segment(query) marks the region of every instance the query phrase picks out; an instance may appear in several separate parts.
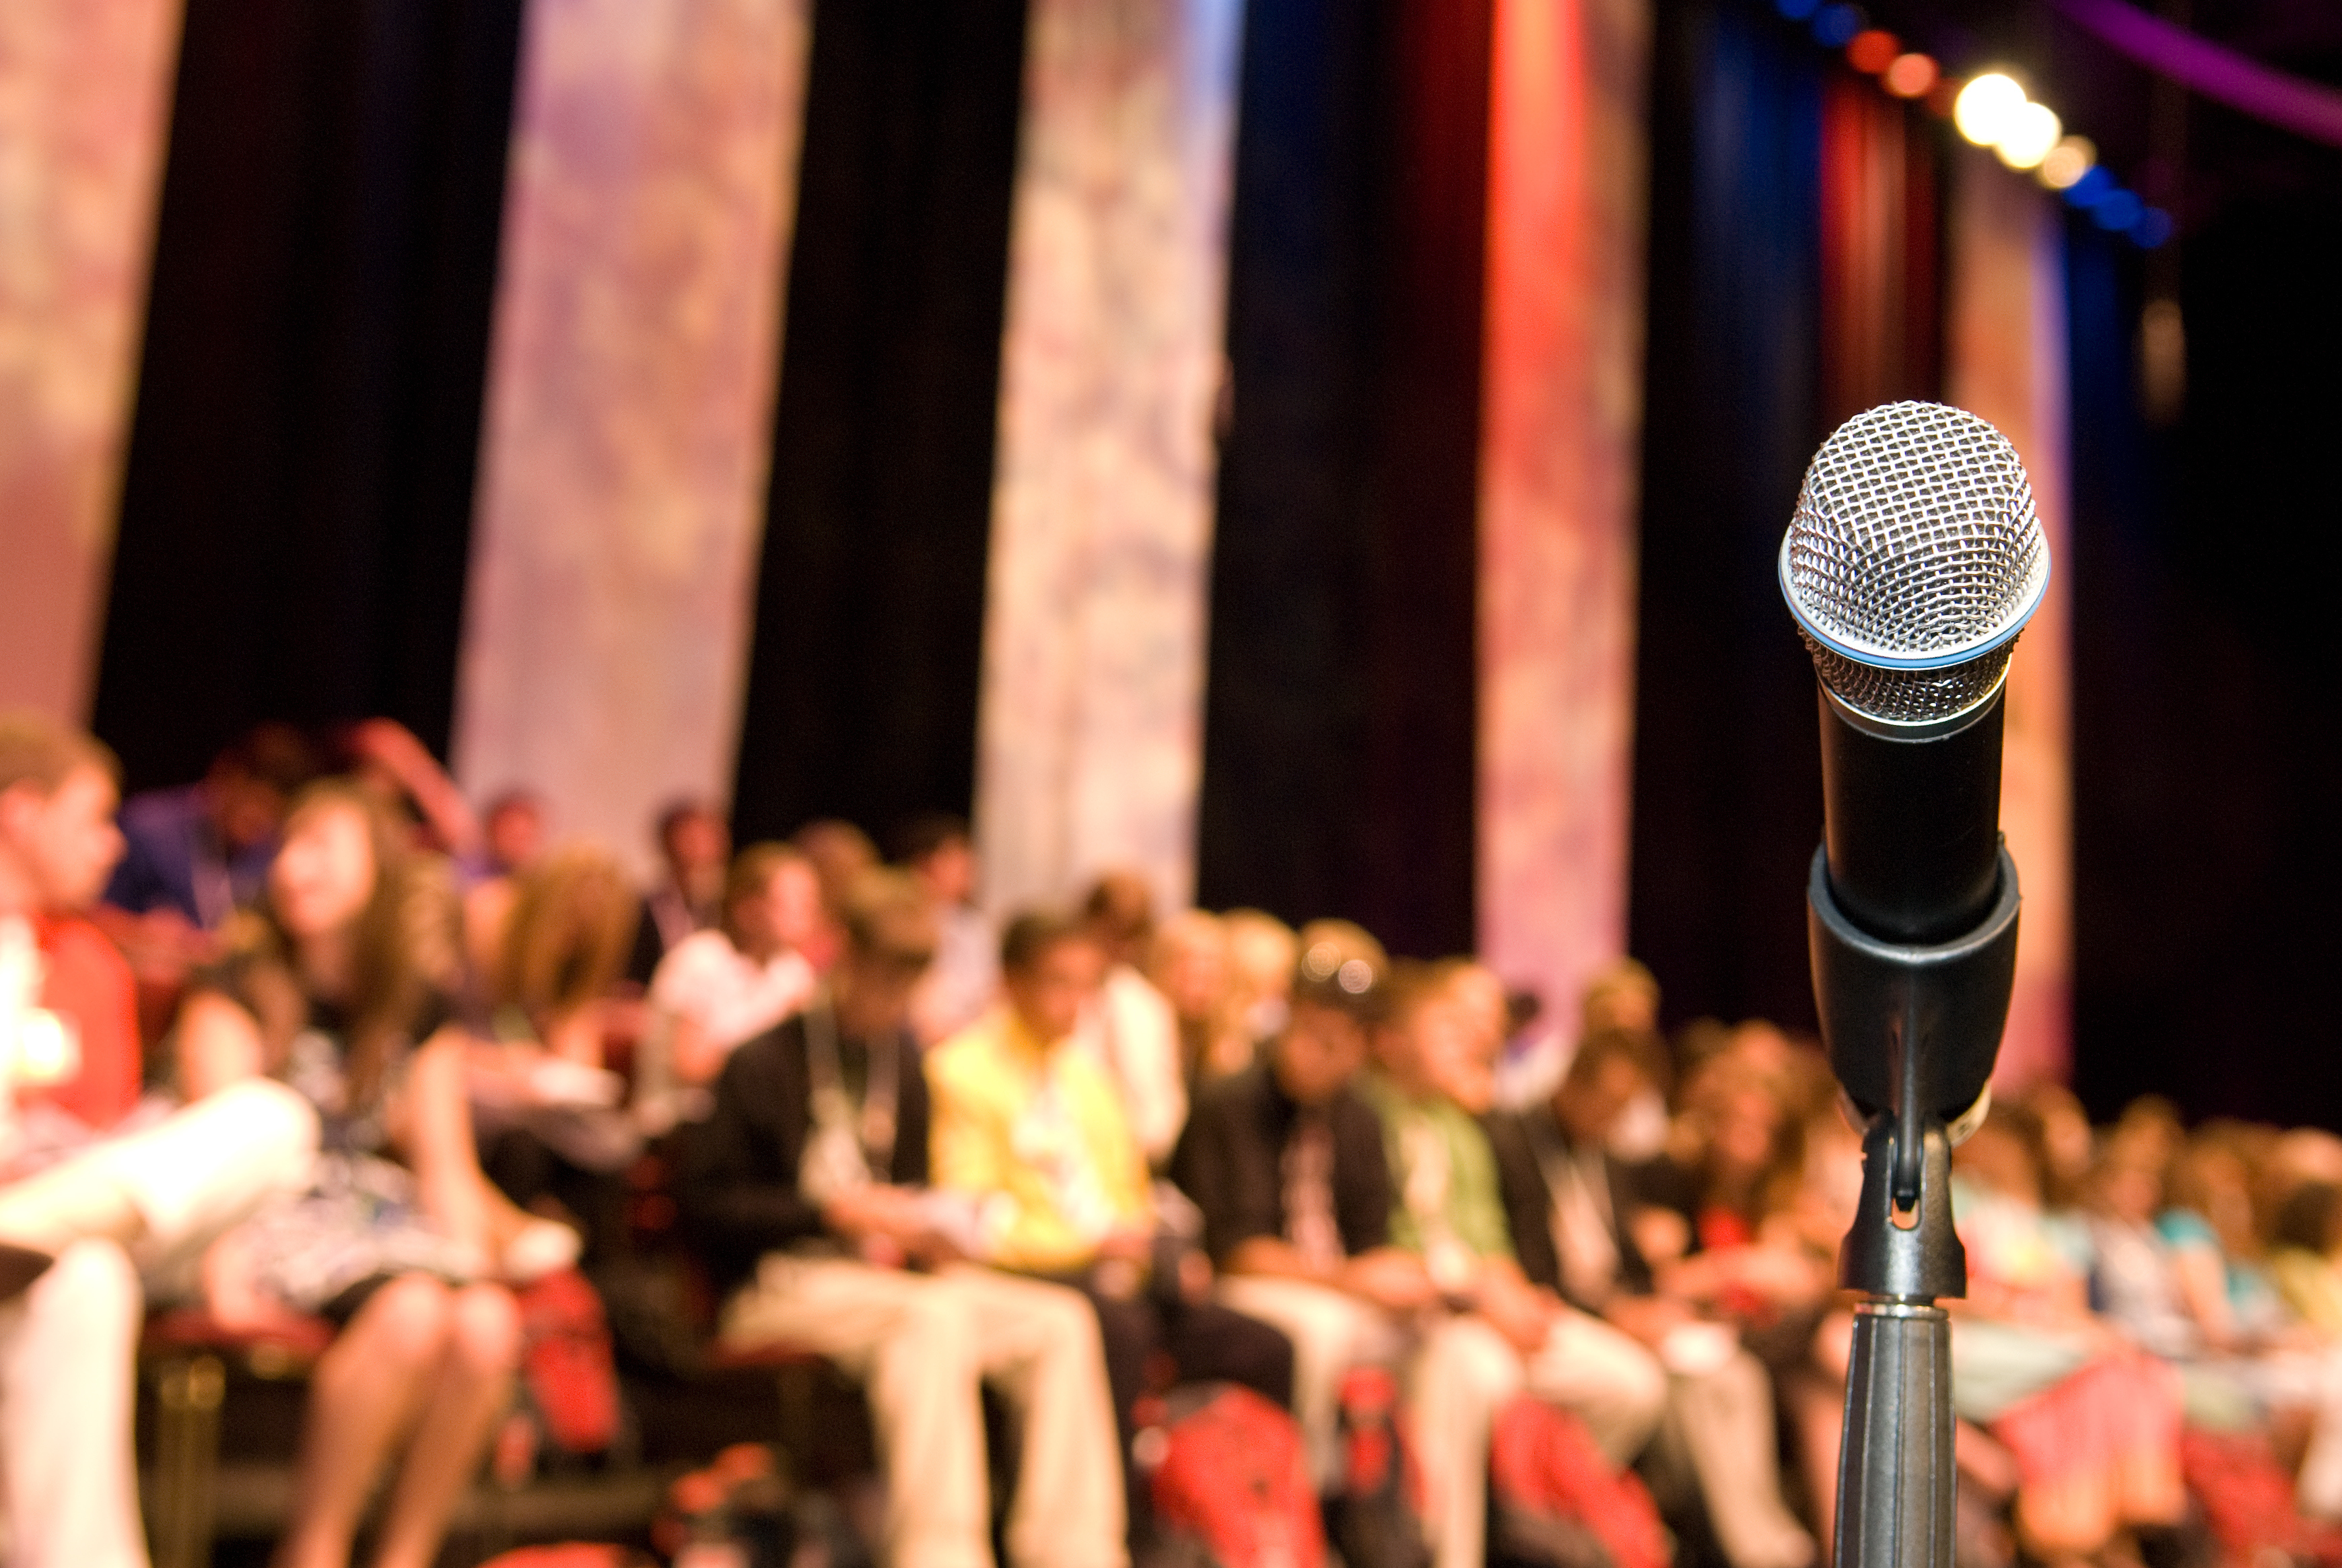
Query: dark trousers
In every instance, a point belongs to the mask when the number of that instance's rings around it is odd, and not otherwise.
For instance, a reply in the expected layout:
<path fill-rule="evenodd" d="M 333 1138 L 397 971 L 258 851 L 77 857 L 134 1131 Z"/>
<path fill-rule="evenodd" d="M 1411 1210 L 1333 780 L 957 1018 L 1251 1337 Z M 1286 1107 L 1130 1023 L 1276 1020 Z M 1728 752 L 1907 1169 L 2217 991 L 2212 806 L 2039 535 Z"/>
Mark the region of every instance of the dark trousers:
<path fill-rule="evenodd" d="M 1268 1324 L 1211 1302 L 1193 1302 L 1143 1294 L 1126 1300 L 1101 1295 L 1086 1275 L 1063 1281 L 1086 1295 L 1096 1312 L 1123 1452 L 1130 1540 L 1136 1545 L 1151 1536 L 1152 1516 L 1148 1481 L 1133 1456 L 1137 1406 L 1145 1397 L 1180 1383 L 1228 1382 L 1250 1388 L 1283 1409 L 1291 1408 L 1295 1352 L 1286 1333 Z"/>

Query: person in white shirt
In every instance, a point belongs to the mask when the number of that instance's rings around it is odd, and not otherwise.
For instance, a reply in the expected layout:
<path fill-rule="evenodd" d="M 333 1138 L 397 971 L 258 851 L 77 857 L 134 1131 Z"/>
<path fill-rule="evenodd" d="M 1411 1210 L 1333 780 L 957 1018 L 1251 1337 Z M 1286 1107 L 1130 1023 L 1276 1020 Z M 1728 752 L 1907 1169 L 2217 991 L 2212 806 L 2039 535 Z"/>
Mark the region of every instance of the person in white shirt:
<path fill-rule="evenodd" d="M 720 925 L 690 935 L 667 952 L 654 975 L 648 997 L 652 1017 L 638 1079 L 637 1118 L 659 1129 L 706 1102 L 706 1091 L 734 1048 L 776 1026 L 806 1005 L 817 985 L 817 975 L 801 950 L 823 920 L 819 886 L 811 863 L 786 844 L 759 843 L 740 851 L 728 873 Z"/>
<path fill-rule="evenodd" d="M 1186 1119 L 1187 1097 L 1177 1019 L 1172 1005 L 1142 971 L 1153 937 L 1153 897 L 1146 881 L 1135 871 L 1115 871 L 1101 877 L 1084 903 L 1084 920 L 1090 936 L 1107 954 L 1109 964 L 1095 1003 L 1084 1016 L 1076 1036 L 1106 1068 L 1120 1093 L 1129 1125 L 1152 1167 L 1161 1169 L 1168 1160 Z"/>
<path fill-rule="evenodd" d="M 979 867 L 966 822 L 946 814 L 928 814 L 914 819 L 900 831 L 896 848 L 897 861 L 926 895 L 938 934 L 935 960 L 914 995 L 910 1009 L 914 1031 L 923 1046 L 935 1044 L 976 1020 L 989 1009 L 999 992 L 998 931 L 976 903 Z"/>

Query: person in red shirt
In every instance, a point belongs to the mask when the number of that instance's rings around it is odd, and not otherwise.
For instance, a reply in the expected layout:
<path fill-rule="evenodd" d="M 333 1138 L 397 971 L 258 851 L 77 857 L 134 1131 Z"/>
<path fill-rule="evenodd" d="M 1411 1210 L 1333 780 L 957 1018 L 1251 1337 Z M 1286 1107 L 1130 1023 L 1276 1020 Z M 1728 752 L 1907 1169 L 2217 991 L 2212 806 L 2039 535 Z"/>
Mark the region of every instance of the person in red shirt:
<path fill-rule="evenodd" d="M 122 852 L 115 759 L 95 739 L 31 714 L 0 712 L 0 1498 L 13 1563 L 23 1568 L 145 1568 L 130 1445 L 133 1357 L 144 1302 L 139 1271 L 185 1270 L 213 1239 L 269 1198 L 302 1188 L 318 1140 L 315 1115 L 281 1084 L 251 1084 L 131 1131 L 122 1125 L 137 1101 L 142 1072 L 130 969 L 85 915 Z"/>

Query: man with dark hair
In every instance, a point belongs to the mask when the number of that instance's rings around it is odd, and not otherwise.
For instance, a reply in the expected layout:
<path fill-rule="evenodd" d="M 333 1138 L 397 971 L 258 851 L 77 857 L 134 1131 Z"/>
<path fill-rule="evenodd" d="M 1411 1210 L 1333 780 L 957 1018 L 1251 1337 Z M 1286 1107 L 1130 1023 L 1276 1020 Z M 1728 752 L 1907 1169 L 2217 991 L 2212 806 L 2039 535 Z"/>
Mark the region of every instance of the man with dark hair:
<path fill-rule="evenodd" d="M 1004 1003 L 929 1054 L 926 1072 L 935 1104 L 934 1152 L 936 1186 L 962 1195 L 976 1217 L 971 1241 L 976 1255 L 1000 1268 L 1066 1281 L 1086 1293 L 1096 1310 L 1126 1454 L 1151 1362 L 1161 1357 L 1179 1381 L 1224 1380 L 1246 1383 L 1283 1406 L 1292 1392 L 1292 1347 L 1278 1330 L 1210 1302 L 1206 1261 L 1181 1251 L 1158 1225 L 1146 1163 L 1108 1074 L 1076 1038 L 1076 1026 L 1096 990 L 1106 959 L 1086 922 L 1052 912 L 1028 912 L 1012 920 L 1003 939 Z M 1126 1473 L 1134 1533 L 1146 1529 L 1146 1493 L 1136 1475 Z"/>
<path fill-rule="evenodd" d="M 255 900 L 266 877 L 287 803 L 318 772 L 315 753 L 305 739 L 289 725 L 273 723 L 257 726 L 219 752 L 201 781 L 183 788 L 144 791 L 122 805 L 119 824 L 125 848 L 105 891 L 105 903 L 135 915 L 168 910 L 197 930 L 215 930 L 237 909 Z"/>
<path fill-rule="evenodd" d="M 680 798 L 663 807 L 656 820 L 656 837 L 664 872 L 658 884 L 645 894 L 643 912 L 627 972 L 630 979 L 647 987 L 665 954 L 696 932 L 716 926 L 722 917 L 723 889 L 731 854 L 731 832 L 723 813 L 711 803 L 696 798 Z"/>
<path fill-rule="evenodd" d="M 1804 1568 L 1817 1554 L 1816 1543 L 1781 1501 L 1770 1381 L 1765 1368 L 1722 1327 L 1654 1292 L 1653 1271 L 1636 1243 L 1630 1223 L 1636 1195 L 1631 1174 L 1608 1148 L 1621 1119 L 1651 1085 L 1664 1046 L 1649 1028 L 1609 1027 L 1587 1034 L 1546 1103 L 1490 1123 L 1506 1189 L 1513 1243 L 1526 1278 L 1646 1345 L 1668 1371 L 1666 1437 L 1673 1451 L 1688 1459 L 1719 1543 L 1734 1568 Z"/>
<path fill-rule="evenodd" d="M 1282 1329 L 1295 1344 L 1296 1408 L 1322 1489 L 1341 1473 L 1336 1411 L 1342 1377 L 1354 1365 L 1396 1362 L 1405 1345 L 1399 1320 L 1436 1301 L 1420 1259 L 1388 1244 L 1392 1193 L 1380 1120 L 1353 1087 L 1384 1000 L 1386 959 L 1372 936 L 1347 923 L 1321 922 L 1296 972 L 1287 1021 L 1253 1066 L 1207 1086 L 1196 1105 L 1172 1161 L 1172 1177 L 1200 1210 L 1222 1302 Z"/>
<path fill-rule="evenodd" d="M 1125 1561 L 1115 1432 L 1095 1318 L 1078 1293 L 965 1264 L 955 1210 L 928 1194 L 929 1101 L 907 1016 L 907 1000 L 932 955 L 935 931 L 921 891 L 901 874 L 870 871 L 849 885 L 839 910 L 845 946 L 823 991 L 806 1010 L 735 1051 L 722 1071 L 712 1118 L 686 1134 L 678 1189 L 686 1222 L 729 1294 L 721 1335 L 736 1348 L 781 1342 L 816 1349 L 866 1382 L 887 1476 L 887 1559 L 902 1568 L 971 1568 L 988 1560 L 981 1382 L 993 1382 L 1021 1408 L 1024 1452 L 1006 1542 L 1016 1568 L 1113 1568 Z"/>

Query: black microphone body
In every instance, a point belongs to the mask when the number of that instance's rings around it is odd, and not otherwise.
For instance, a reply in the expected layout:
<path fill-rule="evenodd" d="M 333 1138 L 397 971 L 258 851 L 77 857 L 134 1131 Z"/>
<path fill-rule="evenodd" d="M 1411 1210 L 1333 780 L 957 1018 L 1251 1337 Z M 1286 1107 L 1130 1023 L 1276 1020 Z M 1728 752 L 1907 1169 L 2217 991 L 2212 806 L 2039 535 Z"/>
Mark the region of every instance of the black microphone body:
<path fill-rule="evenodd" d="M 1825 803 L 1825 839 L 1831 889 L 1840 910 L 1857 929 L 1884 941 L 1924 945 L 1947 940 L 1972 930 L 1992 908 L 1998 876 L 1999 805 L 2003 733 L 2002 699 L 1996 695 L 1974 721 L 1952 733 L 1923 739 L 1887 738 L 1855 724 L 1826 690 L 1818 693 Z"/>

